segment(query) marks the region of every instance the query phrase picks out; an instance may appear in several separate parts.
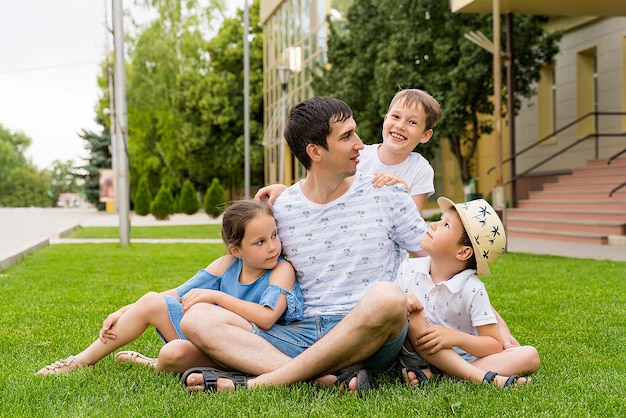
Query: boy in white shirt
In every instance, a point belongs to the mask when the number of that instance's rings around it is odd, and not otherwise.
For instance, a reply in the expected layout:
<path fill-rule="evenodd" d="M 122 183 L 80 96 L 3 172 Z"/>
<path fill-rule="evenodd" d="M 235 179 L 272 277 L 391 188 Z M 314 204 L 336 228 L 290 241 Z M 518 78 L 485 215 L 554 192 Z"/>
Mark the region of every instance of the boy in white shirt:
<path fill-rule="evenodd" d="M 528 383 L 531 378 L 519 376 L 538 370 L 540 357 L 533 346 L 521 346 L 504 349 L 501 335 L 484 285 L 476 275 L 490 275 L 489 265 L 507 248 L 504 227 L 494 209 L 483 199 L 457 204 L 444 197 L 440 197 L 437 202 L 442 210 L 442 219 L 431 224 L 421 242 L 422 249 L 429 256 L 407 260 L 402 263 L 396 283 L 407 295 L 408 308 L 410 315 L 408 335 L 399 357 L 405 380 L 415 385 L 428 381 L 431 375 L 438 372 L 475 382 L 489 382 L 501 387 Z"/>
<path fill-rule="evenodd" d="M 427 143 L 433 135 L 433 129 L 442 116 L 440 105 L 432 96 L 423 90 L 415 89 L 406 89 L 398 91 L 391 101 L 388 111 L 384 118 L 382 130 L 382 136 L 383 142 L 379 144 L 365 145 L 364 149 L 360 151 L 360 162 L 357 169 L 363 173 L 375 175 L 373 182 L 376 187 L 398 183 L 405 185 L 421 214 L 425 200 L 434 193 L 434 170 L 426 158 L 414 151 L 418 145 Z"/>

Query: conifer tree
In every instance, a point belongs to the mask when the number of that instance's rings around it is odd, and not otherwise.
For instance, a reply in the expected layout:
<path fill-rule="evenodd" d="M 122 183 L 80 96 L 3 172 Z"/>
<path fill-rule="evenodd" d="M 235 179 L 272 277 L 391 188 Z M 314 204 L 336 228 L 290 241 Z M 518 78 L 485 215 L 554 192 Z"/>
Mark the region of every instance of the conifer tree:
<path fill-rule="evenodd" d="M 148 182 L 146 178 L 142 178 L 139 183 L 137 191 L 134 198 L 134 211 L 137 215 L 144 216 L 150 214 L 150 207 L 152 200 L 151 191 L 150 193 Z"/>
<path fill-rule="evenodd" d="M 163 185 L 159 189 L 155 198 L 152 202 L 150 206 L 150 211 L 156 219 L 161 220 L 165 220 L 169 218 L 169 215 L 174 213 L 174 199 L 170 189 Z"/>
<path fill-rule="evenodd" d="M 203 203 L 204 209 L 207 214 L 213 218 L 217 218 L 224 210 L 225 198 L 225 194 L 223 189 L 220 183 L 218 178 L 213 178 L 212 182 L 210 186 L 207 190 Z"/>
<path fill-rule="evenodd" d="M 178 207 L 178 211 L 190 215 L 195 214 L 199 209 L 199 201 L 196 192 L 195 188 L 190 180 L 186 180 L 183 185 L 180 196 L 179 201 Z"/>

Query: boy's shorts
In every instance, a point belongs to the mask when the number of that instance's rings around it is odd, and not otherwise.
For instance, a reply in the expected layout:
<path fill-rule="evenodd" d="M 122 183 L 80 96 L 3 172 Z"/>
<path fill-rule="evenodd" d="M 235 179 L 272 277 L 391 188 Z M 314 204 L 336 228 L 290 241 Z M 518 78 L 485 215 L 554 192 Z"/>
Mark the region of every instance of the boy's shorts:
<path fill-rule="evenodd" d="M 346 316 L 342 315 L 332 315 L 330 316 L 318 316 L 283 325 L 276 324 L 268 330 L 264 330 L 252 323 L 252 332 L 262 337 L 289 357 L 295 357 L 304 351 L 324 336 Z M 360 368 L 367 368 L 375 372 L 387 370 L 396 363 L 398 355 L 406 337 L 408 329 L 408 322 L 406 322 L 401 332 L 391 340 L 386 342 L 380 349 L 369 358 L 349 369 Z"/>

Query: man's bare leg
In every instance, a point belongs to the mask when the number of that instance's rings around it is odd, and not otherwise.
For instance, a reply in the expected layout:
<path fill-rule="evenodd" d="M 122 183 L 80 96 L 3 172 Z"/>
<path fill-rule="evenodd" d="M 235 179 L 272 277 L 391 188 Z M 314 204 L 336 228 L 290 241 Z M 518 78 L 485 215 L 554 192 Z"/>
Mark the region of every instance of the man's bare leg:
<path fill-rule="evenodd" d="M 219 367 L 219 365 L 213 361 L 188 340 L 177 339 L 165 344 L 160 351 L 155 368 L 158 371 L 173 373 L 183 373 L 187 370 L 193 367 Z"/>
<path fill-rule="evenodd" d="M 249 342 L 257 339 L 240 340 L 234 341 L 222 336 L 222 341 L 228 347 L 237 346 L 236 360 L 248 366 L 228 364 L 233 368 L 254 374 L 254 370 L 265 368 L 273 369 L 259 373 L 258 377 L 248 381 L 248 386 L 284 385 L 313 379 L 358 363 L 370 357 L 388 341 L 396 337 L 402 330 L 406 321 L 406 297 L 398 287 L 388 282 L 382 282 L 377 284 L 360 300 L 352 311 L 323 338 L 299 355 L 292 359 L 276 355 L 264 347 L 262 355 L 258 354 L 258 344 Z M 218 379 L 218 390 L 233 389 L 232 382 L 227 379 Z M 202 377 L 198 374 L 191 374 L 187 381 L 188 386 L 200 384 Z M 196 344 L 194 339 L 200 336 L 188 334 L 187 327 L 183 325 L 183 333 Z M 211 350 L 211 359 L 216 354 L 227 350 Z M 248 361 L 253 358 L 261 364 L 253 366 Z M 354 378 L 349 386 L 351 390 L 356 390 Z M 222 357 L 219 362 L 223 364 L 227 364 Z M 236 332 L 229 335 L 239 336 Z"/>
<path fill-rule="evenodd" d="M 214 305 L 202 303 L 192 306 L 185 314 L 181 322 L 181 329 L 186 338 L 209 358 L 213 360 L 218 367 L 224 370 L 235 370 L 255 375 L 269 372 L 288 362 L 291 359 L 268 342 L 264 338 L 253 333 L 251 324 L 240 316 Z"/>

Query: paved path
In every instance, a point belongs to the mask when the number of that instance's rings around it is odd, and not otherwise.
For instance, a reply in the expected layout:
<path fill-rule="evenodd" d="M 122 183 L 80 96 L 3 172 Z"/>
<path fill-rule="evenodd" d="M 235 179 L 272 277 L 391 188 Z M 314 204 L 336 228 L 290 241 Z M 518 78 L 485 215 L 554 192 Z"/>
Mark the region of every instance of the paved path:
<path fill-rule="evenodd" d="M 118 226 L 119 218 L 116 213 L 99 212 L 94 209 L 74 208 L 0 208 L 0 271 L 12 266 L 28 254 L 49 244 L 68 243 L 78 242 L 61 238 L 67 233 L 80 226 Z M 619 261 L 626 261 L 626 246 L 590 245 L 543 240 L 535 240 L 520 238 L 508 238 L 508 251 L 562 256 L 577 258 L 605 259 Z M 144 217 L 131 214 L 131 226 L 166 225 L 185 225 L 219 223 L 221 219 L 213 219 L 203 213 L 192 215 L 176 214 L 166 221 L 157 221 L 150 215 Z M 131 242 L 221 242 L 218 240 L 162 240 L 148 239 L 144 240 L 135 239 Z M 119 242 L 118 238 L 98 242 Z"/>
<path fill-rule="evenodd" d="M 100 212 L 92 208 L 0 208 L 0 271 L 5 269 L 15 264 L 30 253 L 52 243 L 66 242 L 60 238 L 79 226 L 119 226 L 119 217 L 117 213 L 110 213 Z M 151 215 L 143 217 L 131 214 L 130 226 L 167 225 L 185 225 L 219 223 L 220 219 L 213 219 L 203 213 L 192 215 L 177 214 L 165 221 L 158 221 Z M 208 240 L 205 242 L 222 242 L 219 240 Z M 140 240 L 146 242 L 153 242 L 156 240 Z M 114 242 L 119 242 L 119 239 L 108 240 Z M 131 242 L 141 242 L 137 238 Z"/>

